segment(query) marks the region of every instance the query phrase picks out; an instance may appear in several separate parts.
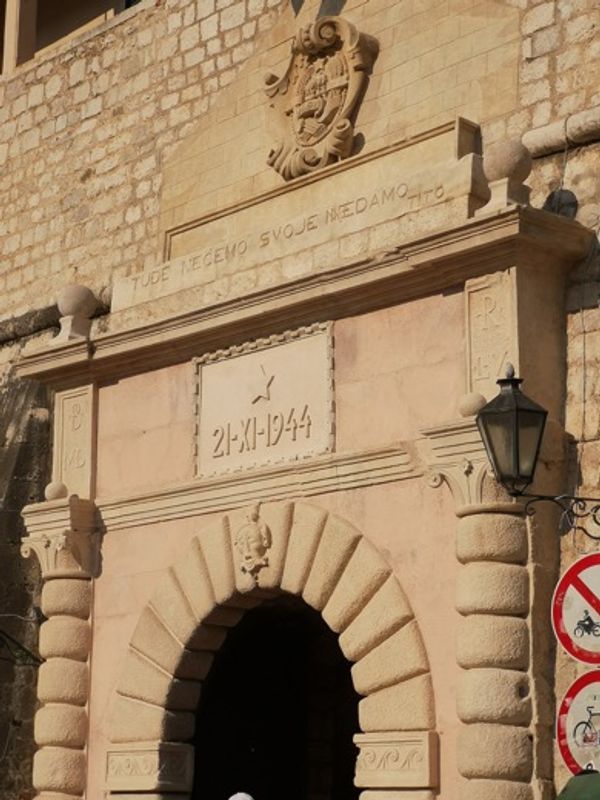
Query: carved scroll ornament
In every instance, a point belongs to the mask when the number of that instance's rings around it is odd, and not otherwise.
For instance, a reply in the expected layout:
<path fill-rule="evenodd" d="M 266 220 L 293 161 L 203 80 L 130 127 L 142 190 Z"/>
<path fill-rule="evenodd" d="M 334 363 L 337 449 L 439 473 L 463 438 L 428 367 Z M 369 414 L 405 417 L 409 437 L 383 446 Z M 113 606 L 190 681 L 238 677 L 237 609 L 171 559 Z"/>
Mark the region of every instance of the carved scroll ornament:
<path fill-rule="evenodd" d="M 291 60 L 285 73 L 281 78 L 269 73 L 265 78 L 265 90 L 276 113 L 279 141 L 269 154 L 268 162 L 286 181 L 309 173 L 347 157 L 351 154 L 354 137 L 354 118 L 366 87 L 367 78 L 378 51 L 376 39 L 358 32 L 348 21 L 338 17 L 324 17 L 301 29 L 293 42 Z"/>

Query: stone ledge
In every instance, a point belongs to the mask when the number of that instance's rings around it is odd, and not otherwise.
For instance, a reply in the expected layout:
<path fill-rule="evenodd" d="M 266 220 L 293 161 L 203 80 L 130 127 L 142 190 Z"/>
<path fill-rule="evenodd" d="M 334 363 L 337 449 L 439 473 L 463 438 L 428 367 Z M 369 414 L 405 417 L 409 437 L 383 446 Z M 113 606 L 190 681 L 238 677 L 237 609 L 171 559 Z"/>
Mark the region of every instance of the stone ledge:
<path fill-rule="evenodd" d="M 255 502 L 272 501 L 280 499 L 309 497 L 334 491 L 347 490 L 417 477 L 423 473 L 401 445 L 347 454 L 332 454 L 305 461 L 282 464 L 275 467 L 233 473 L 152 493 L 130 497 L 97 500 L 106 530 L 120 529 L 238 508 Z"/>

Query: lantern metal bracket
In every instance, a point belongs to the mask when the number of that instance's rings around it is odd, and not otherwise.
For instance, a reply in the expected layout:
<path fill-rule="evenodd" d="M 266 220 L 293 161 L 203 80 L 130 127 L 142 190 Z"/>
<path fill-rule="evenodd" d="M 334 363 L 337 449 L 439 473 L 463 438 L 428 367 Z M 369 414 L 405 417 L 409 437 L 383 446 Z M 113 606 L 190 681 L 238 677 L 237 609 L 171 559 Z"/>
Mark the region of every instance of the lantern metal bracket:
<path fill-rule="evenodd" d="M 524 512 L 528 517 L 536 514 L 536 504 L 542 502 L 552 503 L 560 509 L 561 513 L 559 529 L 562 536 L 572 531 L 579 531 L 592 540 L 600 541 L 600 498 L 578 497 L 564 494 L 555 496 L 549 495 L 540 495 L 524 493 L 514 493 L 513 497 L 525 499 Z M 587 527 L 590 522 L 599 529 L 597 534 L 590 532 Z"/>

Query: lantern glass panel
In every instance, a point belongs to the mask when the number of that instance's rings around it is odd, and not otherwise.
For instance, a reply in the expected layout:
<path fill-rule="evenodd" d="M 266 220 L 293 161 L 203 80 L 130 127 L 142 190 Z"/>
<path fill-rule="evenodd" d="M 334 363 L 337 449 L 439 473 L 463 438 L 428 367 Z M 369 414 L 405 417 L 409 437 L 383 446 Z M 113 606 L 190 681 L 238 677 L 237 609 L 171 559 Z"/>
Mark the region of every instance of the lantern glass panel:
<path fill-rule="evenodd" d="M 482 416 L 481 423 L 483 428 L 484 442 L 488 450 L 493 457 L 490 459 L 497 473 L 497 478 L 501 480 L 514 475 L 516 468 L 514 414 L 509 411 L 492 413 Z"/>
<path fill-rule="evenodd" d="M 528 411 L 520 410 L 518 417 L 518 428 L 519 446 L 518 448 L 519 460 L 518 472 L 520 477 L 531 480 L 533 476 L 544 427 L 546 415 L 535 411 Z"/>

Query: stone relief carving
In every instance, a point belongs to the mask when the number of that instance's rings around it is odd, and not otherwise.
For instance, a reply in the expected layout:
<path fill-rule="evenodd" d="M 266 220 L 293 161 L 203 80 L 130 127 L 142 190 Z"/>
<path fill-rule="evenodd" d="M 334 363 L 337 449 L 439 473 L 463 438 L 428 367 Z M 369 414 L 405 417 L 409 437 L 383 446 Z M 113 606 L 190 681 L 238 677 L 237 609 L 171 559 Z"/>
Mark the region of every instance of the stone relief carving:
<path fill-rule="evenodd" d="M 271 73 L 265 77 L 265 91 L 277 116 L 279 127 L 279 141 L 269 154 L 268 163 L 288 181 L 350 156 L 354 141 L 354 121 L 357 109 L 365 90 L 368 76 L 379 49 L 376 39 L 358 32 L 348 21 L 338 17 L 324 17 L 299 30 L 292 45 L 292 54 L 287 70 L 281 78 Z"/>
<path fill-rule="evenodd" d="M 258 504 L 248 513 L 248 522 L 241 527 L 236 534 L 234 539 L 235 545 L 241 557 L 240 568 L 242 572 L 252 577 L 256 583 L 259 571 L 270 564 L 267 553 L 271 546 L 272 542 L 271 532 L 265 522 L 260 519 L 260 505 Z"/>
<path fill-rule="evenodd" d="M 438 780 L 438 743 L 436 735 L 431 732 L 417 732 L 411 733 L 398 731 L 362 734 L 358 734 L 353 738 L 360 751 L 357 759 L 355 784 L 362 788 L 374 788 L 403 789 L 415 787 L 434 787 Z"/>
<path fill-rule="evenodd" d="M 188 745 L 161 743 L 155 746 L 140 746 L 139 750 L 135 746 L 127 746 L 122 750 L 109 750 L 107 754 L 106 767 L 106 782 L 109 789 L 137 791 L 165 789 L 173 791 L 187 791 L 191 786 L 193 774 L 193 749 Z"/>

